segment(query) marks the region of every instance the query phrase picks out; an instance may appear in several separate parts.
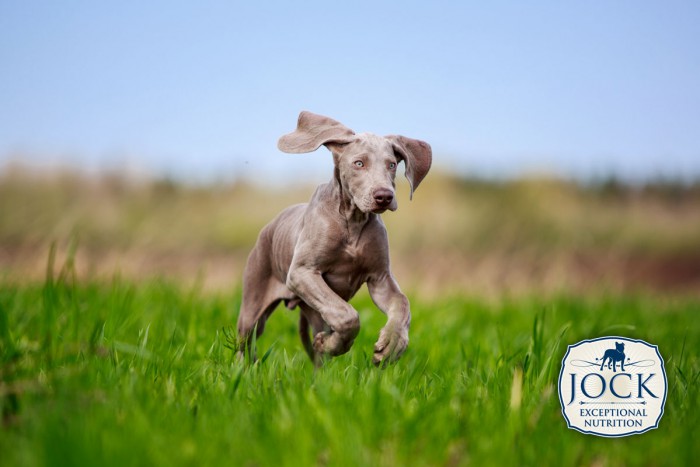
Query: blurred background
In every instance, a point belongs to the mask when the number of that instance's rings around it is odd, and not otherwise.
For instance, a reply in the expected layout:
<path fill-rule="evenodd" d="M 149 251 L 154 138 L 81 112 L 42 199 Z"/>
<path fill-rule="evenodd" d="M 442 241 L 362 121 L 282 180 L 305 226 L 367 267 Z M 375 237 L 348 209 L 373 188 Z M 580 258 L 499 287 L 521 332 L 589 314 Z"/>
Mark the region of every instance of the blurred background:
<path fill-rule="evenodd" d="M 357 131 L 406 135 L 432 144 L 434 168 L 409 203 L 406 182 L 399 182 L 399 211 L 386 214 L 395 272 L 403 287 L 420 294 L 639 291 L 697 293 L 700 289 L 700 46 L 700 6 L 694 2 L 641 3 L 637 2 L 344 2 L 199 2 L 189 5 L 163 1 L 102 4 L 92 2 L 4 1 L 0 7 L 0 279 L 15 281 L 40 280 L 45 272 L 50 244 L 56 245 L 60 262 L 74 249 L 78 274 L 85 279 L 108 279 L 117 274 L 135 280 L 162 277 L 215 290 L 240 286 L 241 269 L 260 228 L 287 204 L 307 201 L 316 185 L 330 179 L 333 164 L 325 148 L 308 155 L 287 155 L 276 150 L 277 137 L 294 129 L 299 111 L 307 110 L 333 117 Z"/>

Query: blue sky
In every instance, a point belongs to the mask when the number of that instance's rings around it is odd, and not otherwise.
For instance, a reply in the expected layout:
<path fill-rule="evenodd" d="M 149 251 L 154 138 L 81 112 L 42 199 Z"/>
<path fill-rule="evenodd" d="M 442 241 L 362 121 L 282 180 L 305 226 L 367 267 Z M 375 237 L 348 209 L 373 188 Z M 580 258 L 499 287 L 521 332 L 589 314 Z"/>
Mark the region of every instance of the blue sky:
<path fill-rule="evenodd" d="M 580 177 L 615 175 L 635 179 L 660 175 L 700 177 L 700 2 L 581 1 L 577 2 L 363 2 L 172 2 L 0 1 L 0 162 L 18 158 L 35 165 L 65 163 L 93 170 L 124 167 L 196 179 L 246 177 L 263 180 L 270 175 L 284 180 L 327 178 L 331 161 L 325 149 L 309 155 L 287 155 L 276 150 L 277 137 L 293 129 L 300 109 L 332 116 L 355 130 L 385 134 L 396 133 L 429 141 L 438 167 L 467 174 L 506 176 L 542 170 Z"/>

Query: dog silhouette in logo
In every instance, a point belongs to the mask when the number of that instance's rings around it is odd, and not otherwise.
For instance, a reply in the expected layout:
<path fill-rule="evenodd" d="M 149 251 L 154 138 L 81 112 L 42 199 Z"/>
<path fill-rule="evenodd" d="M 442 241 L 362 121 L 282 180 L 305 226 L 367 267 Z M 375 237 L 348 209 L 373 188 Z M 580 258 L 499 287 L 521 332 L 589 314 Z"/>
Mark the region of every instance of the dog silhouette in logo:
<path fill-rule="evenodd" d="M 600 371 L 602 371 L 605 364 L 607 360 L 609 370 L 612 366 L 613 371 L 616 372 L 616 364 L 619 360 L 621 368 L 621 371 L 624 371 L 624 362 L 625 358 L 624 349 L 624 343 L 616 342 L 615 345 L 615 349 L 607 349 L 604 354 L 601 364 Z"/>

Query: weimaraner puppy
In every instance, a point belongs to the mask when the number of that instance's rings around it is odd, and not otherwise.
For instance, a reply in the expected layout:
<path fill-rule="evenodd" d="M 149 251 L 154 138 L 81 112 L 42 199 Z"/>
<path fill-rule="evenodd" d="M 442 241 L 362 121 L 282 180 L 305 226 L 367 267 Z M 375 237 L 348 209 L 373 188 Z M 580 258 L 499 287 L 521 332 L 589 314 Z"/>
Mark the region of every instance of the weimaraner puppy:
<path fill-rule="evenodd" d="M 431 148 L 427 143 L 402 136 L 379 136 L 369 133 L 357 134 L 334 119 L 302 111 L 295 131 L 280 138 L 277 147 L 285 153 L 309 153 L 324 145 L 332 152 L 335 169 L 331 182 L 318 186 L 309 203 L 290 206 L 263 228 L 249 257 L 244 271 L 242 304 L 238 320 L 239 356 L 251 350 L 253 332 L 260 336 L 270 315 L 282 300 L 290 310 L 300 306 L 299 333 L 306 352 L 317 366 L 324 356 L 338 356 L 348 351 L 360 330 L 359 314 L 348 302 L 365 282 L 374 303 L 389 317 L 374 347 L 373 364 L 378 365 L 397 360 L 406 349 L 411 318 L 409 302 L 391 273 L 386 229 L 379 215 L 387 210 L 396 211 L 395 180 L 397 164 L 403 160 L 412 195 L 429 170 L 432 159 Z M 311 326 L 313 341 L 308 333 Z"/>

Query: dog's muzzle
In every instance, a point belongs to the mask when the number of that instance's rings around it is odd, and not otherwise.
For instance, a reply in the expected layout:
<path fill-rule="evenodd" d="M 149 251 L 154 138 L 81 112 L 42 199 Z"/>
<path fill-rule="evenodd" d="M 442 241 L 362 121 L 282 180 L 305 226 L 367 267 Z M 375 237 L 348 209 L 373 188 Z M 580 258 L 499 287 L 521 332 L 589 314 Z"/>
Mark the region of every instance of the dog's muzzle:
<path fill-rule="evenodd" d="M 376 190 L 373 194 L 373 198 L 378 210 L 385 210 L 389 208 L 394 199 L 394 192 L 391 190 L 385 188 L 381 188 Z"/>

